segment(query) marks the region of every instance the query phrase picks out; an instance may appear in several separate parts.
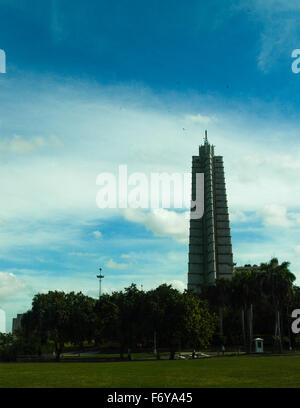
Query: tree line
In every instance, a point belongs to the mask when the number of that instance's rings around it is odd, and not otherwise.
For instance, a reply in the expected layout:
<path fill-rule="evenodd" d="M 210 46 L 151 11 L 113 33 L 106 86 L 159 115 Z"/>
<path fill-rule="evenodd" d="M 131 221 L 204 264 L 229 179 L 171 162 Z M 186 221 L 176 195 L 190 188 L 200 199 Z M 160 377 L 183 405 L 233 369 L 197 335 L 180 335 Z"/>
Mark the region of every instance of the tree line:
<path fill-rule="evenodd" d="M 268 263 L 260 263 L 259 267 L 249 265 L 241 271 L 234 273 L 232 280 L 218 279 L 215 286 L 206 286 L 203 291 L 202 296 L 207 299 L 213 311 L 218 314 L 218 336 L 221 342 L 242 344 L 247 352 L 251 352 L 253 347 L 253 335 L 259 335 L 268 338 L 274 350 L 282 352 L 284 343 L 287 347 L 295 347 L 295 337 L 291 330 L 291 311 L 300 307 L 300 288 L 293 284 L 296 278 L 289 268 L 289 262 L 279 263 L 277 258 L 272 258 Z"/>
<path fill-rule="evenodd" d="M 11 344 L 24 354 L 41 354 L 47 344 L 54 348 L 56 359 L 59 360 L 66 344 L 71 344 L 79 348 L 88 343 L 101 347 L 105 344 L 113 344 L 118 348 L 122 359 L 126 352 L 130 359 L 130 350 L 136 349 L 137 345 L 156 351 L 156 356 L 160 359 L 160 349 L 168 350 L 173 360 L 176 352 L 185 348 L 198 349 L 214 346 L 220 349 L 221 345 L 241 347 L 248 352 L 252 352 L 254 336 L 260 336 L 270 343 L 274 350 L 283 351 L 284 346 L 295 347 L 295 337 L 291 331 L 291 311 L 300 307 L 300 288 L 293 284 L 296 278 L 290 271 L 288 262 L 279 263 L 276 257 L 265 263 L 261 263 L 259 267 L 249 267 L 234 273 L 232 280 L 218 279 L 215 285 L 203 285 L 200 295 L 186 290 L 182 293 L 170 285 L 164 284 L 150 291 L 139 290 L 134 283 L 124 290 L 102 295 L 100 299 L 95 299 L 81 293 L 54 291 L 34 296 L 31 309 L 22 316 L 22 329 L 14 336 L 3 336 L 0 340 L 0 358 L 5 343 L 11 355 Z"/>
<path fill-rule="evenodd" d="M 106 343 L 118 344 L 121 360 L 127 352 L 130 359 L 130 351 L 140 345 L 147 348 L 156 348 L 157 359 L 160 355 L 160 348 L 169 349 L 170 359 L 174 359 L 175 352 L 182 347 L 204 348 L 209 345 L 215 331 L 217 320 L 216 316 L 209 309 L 208 302 L 192 292 L 186 290 L 182 293 L 170 285 L 164 284 L 153 290 L 147 291 L 140 290 L 133 284 L 122 291 L 116 291 L 111 294 L 104 294 L 97 300 L 81 293 L 67 293 L 60 291 L 51 291 L 46 294 L 38 294 L 34 296 L 31 309 L 22 316 L 22 330 L 19 336 L 23 338 L 27 344 L 33 344 L 41 350 L 42 346 L 50 342 L 54 345 L 56 359 L 59 360 L 66 343 L 70 343 L 81 348 L 85 342 L 93 343 L 99 345 Z"/>

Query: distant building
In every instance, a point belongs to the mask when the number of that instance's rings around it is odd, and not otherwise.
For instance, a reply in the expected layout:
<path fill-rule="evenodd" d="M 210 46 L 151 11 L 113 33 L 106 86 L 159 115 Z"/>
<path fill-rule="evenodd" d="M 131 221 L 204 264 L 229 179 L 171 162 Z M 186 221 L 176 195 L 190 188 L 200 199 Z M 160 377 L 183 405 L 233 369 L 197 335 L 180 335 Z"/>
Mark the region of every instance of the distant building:
<path fill-rule="evenodd" d="M 21 322 L 23 315 L 24 314 L 17 314 L 17 317 L 15 318 L 13 318 L 12 325 L 12 334 L 14 334 L 17 330 L 21 329 Z"/>
<path fill-rule="evenodd" d="M 223 161 L 223 157 L 214 155 L 214 146 L 209 143 L 207 137 L 207 132 L 205 132 L 205 137 L 204 144 L 199 147 L 199 155 L 192 158 L 192 199 L 195 200 L 196 192 L 196 173 L 204 174 L 204 214 L 201 219 L 190 219 L 189 250 L 188 281 L 188 289 L 193 289 L 197 292 L 201 292 L 201 285 L 206 284 L 213 285 L 217 278 L 222 278 L 231 279 L 234 265 L 233 260 L 231 237 L 226 191 Z"/>
<path fill-rule="evenodd" d="M 260 271 L 260 267 L 256 265 L 245 264 L 247 265 L 242 266 L 234 267 L 234 272 L 240 273 L 238 272 L 253 271 Z"/>

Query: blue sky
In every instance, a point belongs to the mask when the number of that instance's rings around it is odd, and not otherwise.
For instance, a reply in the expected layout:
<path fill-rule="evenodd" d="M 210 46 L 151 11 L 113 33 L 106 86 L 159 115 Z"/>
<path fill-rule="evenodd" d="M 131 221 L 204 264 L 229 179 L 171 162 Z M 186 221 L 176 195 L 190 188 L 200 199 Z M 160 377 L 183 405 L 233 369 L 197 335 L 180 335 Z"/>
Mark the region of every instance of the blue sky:
<path fill-rule="evenodd" d="M 300 225 L 299 152 L 300 75 L 292 72 L 292 51 L 300 47 L 300 2 L 272 0 L 225 1 L 221 0 L 180 2 L 176 1 L 97 1 L 59 0 L 0 0 L 0 49 L 6 50 L 7 74 L 0 74 L 0 185 L 1 191 L 0 220 L 0 306 L 7 311 L 9 330 L 12 316 L 29 308 L 34 293 L 54 289 L 82 291 L 96 298 L 98 291 L 96 276 L 98 267 L 103 267 L 105 292 L 120 289 L 134 282 L 148 290 L 166 281 L 181 289 L 185 287 L 187 279 L 187 222 L 171 210 L 156 212 L 101 210 L 96 206 L 96 176 L 103 171 L 116 172 L 119 164 L 127 164 L 130 172 L 188 172 L 206 128 L 218 154 L 224 157 L 231 222 L 234 259 L 238 264 L 259 263 L 277 255 L 280 261 L 289 260 L 299 283 L 300 265 L 299 229 Z"/>

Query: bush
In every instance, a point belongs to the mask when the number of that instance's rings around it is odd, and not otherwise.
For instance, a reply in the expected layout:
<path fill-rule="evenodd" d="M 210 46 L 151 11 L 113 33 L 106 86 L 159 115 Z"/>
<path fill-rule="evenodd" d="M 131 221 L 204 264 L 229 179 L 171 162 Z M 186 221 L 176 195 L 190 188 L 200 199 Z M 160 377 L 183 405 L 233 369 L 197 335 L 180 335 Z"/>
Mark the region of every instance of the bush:
<path fill-rule="evenodd" d="M 11 362 L 16 361 L 17 353 L 16 349 L 14 345 L 6 345 L 1 347 L 0 348 L 0 361 L 5 362 Z"/>

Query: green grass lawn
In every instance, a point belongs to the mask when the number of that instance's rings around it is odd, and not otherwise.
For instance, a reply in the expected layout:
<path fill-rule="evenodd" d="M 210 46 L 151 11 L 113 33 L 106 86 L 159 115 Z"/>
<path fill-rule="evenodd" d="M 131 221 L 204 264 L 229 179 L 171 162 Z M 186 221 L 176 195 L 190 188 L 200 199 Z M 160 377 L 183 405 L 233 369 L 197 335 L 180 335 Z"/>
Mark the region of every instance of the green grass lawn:
<path fill-rule="evenodd" d="M 255 356 L 242 356 L 238 357 L 224 357 L 207 359 L 175 361 L 141 361 L 105 363 L 0 363 L 0 387 L 130 387 L 271 387 L 300 387 L 300 358 L 284 356 L 261 357 Z"/>

